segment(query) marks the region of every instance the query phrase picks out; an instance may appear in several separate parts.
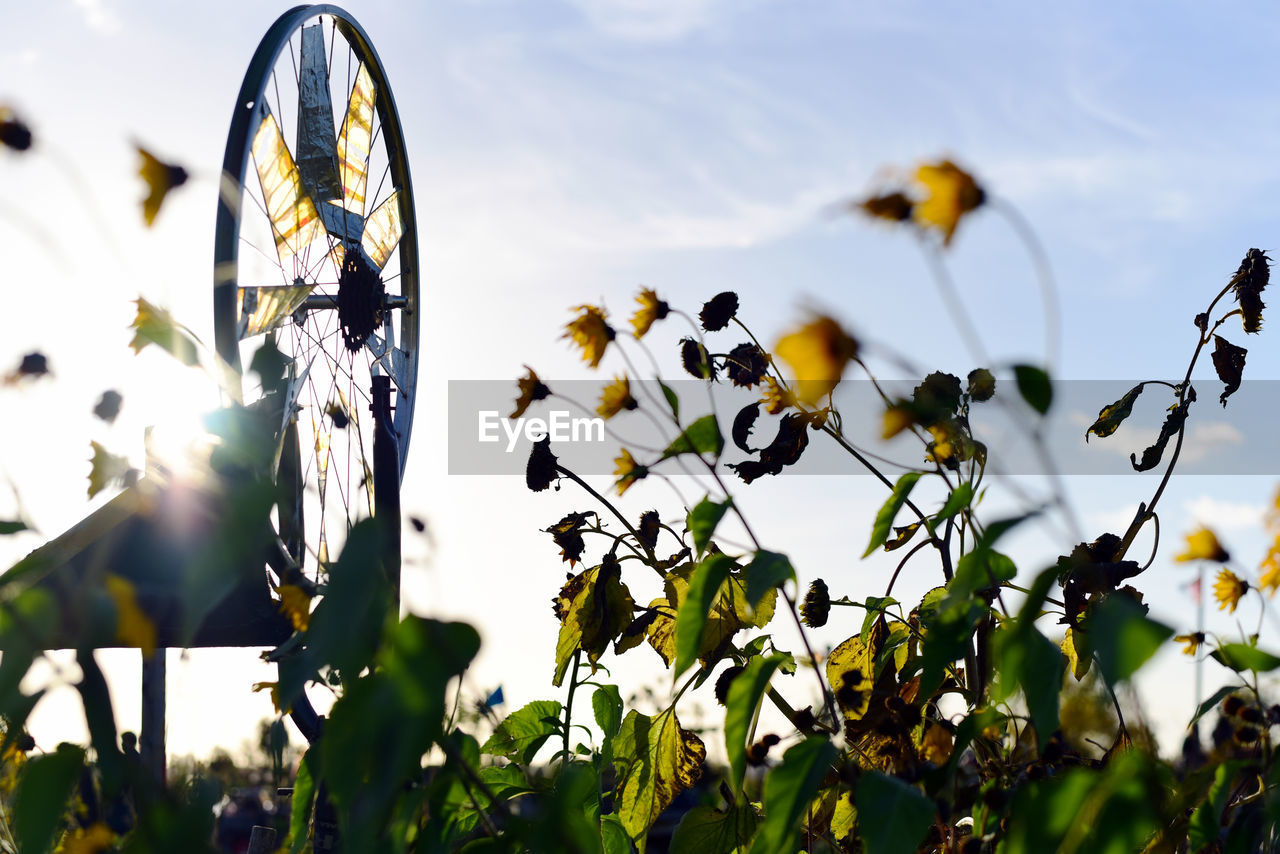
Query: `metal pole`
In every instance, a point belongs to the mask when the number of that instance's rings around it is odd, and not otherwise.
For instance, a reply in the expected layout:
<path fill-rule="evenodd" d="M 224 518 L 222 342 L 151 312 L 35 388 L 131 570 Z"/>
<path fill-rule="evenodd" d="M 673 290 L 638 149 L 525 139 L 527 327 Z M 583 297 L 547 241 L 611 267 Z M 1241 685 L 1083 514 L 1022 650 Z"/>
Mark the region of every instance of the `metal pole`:
<path fill-rule="evenodd" d="M 251 831 L 251 836 L 246 854 L 271 854 L 275 849 L 276 829 L 262 826 L 254 826 Z"/>
<path fill-rule="evenodd" d="M 142 721 L 139 742 L 139 750 L 142 767 L 151 773 L 154 779 L 163 785 L 167 784 L 166 763 L 165 717 L 166 699 L 166 649 L 160 648 L 149 658 L 144 657 L 142 664 Z"/>

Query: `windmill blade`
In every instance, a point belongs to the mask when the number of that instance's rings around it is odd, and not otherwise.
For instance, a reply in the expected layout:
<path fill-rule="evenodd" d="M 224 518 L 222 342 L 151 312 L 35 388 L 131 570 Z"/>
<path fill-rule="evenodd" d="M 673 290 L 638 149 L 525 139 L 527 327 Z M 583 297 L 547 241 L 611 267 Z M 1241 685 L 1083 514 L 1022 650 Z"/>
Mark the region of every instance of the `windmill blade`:
<path fill-rule="evenodd" d="M 307 296 L 315 289 L 315 284 L 307 285 L 252 287 L 238 287 L 239 309 L 237 327 L 237 336 L 241 340 L 267 332 L 277 328 L 290 319 L 293 314 L 304 302 Z"/>
<path fill-rule="evenodd" d="M 379 271 L 384 267 L 403 234 L 404 229 L 399 201 L 399 190 L 390 195 L 366 220 L 362 243 L 363 249 Z"/>
<path fill-rule="evenodd" d="M 365 196 L 372 135 L 372 126 L 376 88 L 366 67 L 361 63 L 348 102 L 346 115 L 337 143 L 337 155 L 340 162 L 343 206 L 350 211 L 363 215 L 366 201 Z"/>
<path fill-rule="evenodd" d="M 324 229 L 314 204 L 303 188 L 301 176 L 286 145 L 274 116 L 269 111 L 262 121 L 254 137 L 252 151 L 267 213 L 272 225 L 278 255 L 282 265 L 324 234 Z"/>
<path fill-rule="evenodd" d="M 306 190 L 317 204 L 340 198 L 342 194 L 338 173 L 333 112 L 322 24 L 302 28 L 300 54 L 298 105 L 297 164 Z"/>

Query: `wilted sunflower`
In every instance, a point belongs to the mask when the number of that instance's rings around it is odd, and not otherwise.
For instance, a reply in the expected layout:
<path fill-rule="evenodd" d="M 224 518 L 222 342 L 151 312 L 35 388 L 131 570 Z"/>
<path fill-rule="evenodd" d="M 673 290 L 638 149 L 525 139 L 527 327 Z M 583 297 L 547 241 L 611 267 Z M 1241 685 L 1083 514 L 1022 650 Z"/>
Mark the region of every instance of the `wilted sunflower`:
<path fill-rule="evenodd" d="M 619 457 L 615 458 L 616 487 L 619 495 L 623 494 L 632 485 L 637 481 L 645 478 L 649 472 L 647 467 L 637 463 L 628 450 L 623 448 Z"/>
<path fill-rule="evenodd" d="M 29 127 L 13 113 L 11 109 L 0 105 L 0 144 L 16 151 L 27 151 L 32 146 L 32 134 Z"/>
<path fill-rule="evenodd" d="M 815 405 L 836 387 L 849 361 L 858 355 L 858 343 L 831 317 L 823 315 L 779 340 L 775 348 L 775 353 L 789 364 L 796 378 L 796 399 L 808 405 Z"/>
<path fill-rule="evenodd" d="M 726 327 L 730 321 L 734 317 L 739 306 L 738 296 L 733 291 L 726 291 L 718 294 L 704 304 L 699 316 L 703 329 L 709 332 L 718 331 Z"/>
<path fill-rule="evenodd" d="M 1233 613 L 1236 609 L 1238 603 L 1248 590 L 1250 586 L 1248 582 L 1240 578 L 1224 567 L 1219 571 L 1214 584 L 1214 597 L 1218 601 L 1220 609 L 1227 609 Z"/>
<path fill-rule="evenodd" d="M 1230 560 L 1229 554 L 1220 544 L 1214 532 L 1203 526 L 1186 536 L 1188 550 L 1174 557 L 1175 561 L 1182 562 L 1201 560 L 1209 560 L 1224 563 Z"/>
<path fill-rule="evenodd" d="M 1242 314 L 1244 330 L 1248 333 L 1256 333 L 1260 331 L 1262 320 L 1262 310 L 1266 307 L 1260 295 L 1269 282 L 1269 259 L 1265 252 L 1252 247 L 1246 254 L 1230 283 L 1235 293 Z"/>
<path fill-rule="evenodd" d="M 1206 637 L 1202 631 L 1189 634 L 1174 636 L 1175 642 L 1184 643 L 1183 653 L 1190 656 L 1194 656 L 1197 652 L 1198 648 L 1205 643 Z"/>
<path fill-rule="evenodd" d="M 633 410 L 637 408 L 638 403 L 630 392 L 629 379 L 626 375 L 615 377 L 614 381 L 603 389 L 600 403 L 597 409 L 598 414 L 607 420 L 623 410 Z"/>
<path fill-rule="evenodd" d="M 929 193 L 928 197 L 916 204 L 913 210 L 913 217 L 921 227 L 937 229 L 942 235 L 944 245 L 949 245 L 960 220 L 964 215 L 980 206 L 985 200 L 985 193 L 972 176 L 948 159 L 934 164 L 923 164 L 917 170 L 915 178 Z"/>
<path fill-rule="evenodd" d="M 762 380 L 768 369 L 767 357 L 758 345 L 751 343 L 743 343 L 732 349 L 727 356 L 724 365 L 729 379 L 735 386 L 751 388 Z"/>
<path fill-rule="evenodd" d="M 531 491 L 539 492 L 548 488 L 557 477 L 557 469 L 558 461 L 555 455 L 550 451 L 550 437 L 546 436 L 541 440 L 534 443 L 526 470 L 526 484 Z"/>
<path fill-rule="evenodd" d="M 647 333 L 655 321 L 666 318 L 671 310 L 668 303 L 663 300 L 659 299 L 655 291 L 645 287 L 636 298 L 641 307 L 634 315 L 631 321 L 635 331 L 635 338 L 640 339 Z"/>
<path fill-rule="evenodd" d="M 147 185 L 148 195 L 142 202 L 145 222 L 148 226 L 152 225 L 164 200 L 169 192 L 185 183 L 189 177 L 187 172 L 183 167 L 161 161 L 152 154 L 140 146 L 136 148 L 141 160 L 139 174 Z"/>
<path fill-rule="evenodd" d="M 978 402 L 985 402 L 993 397 L 995 390 L 995 379 L 992 373 L 984 368 L 978 368 L 969 372 L 967 379 L 967 390 L 971 400 Z"/>
<path fill-rule="evenodd" d="M 894 222 L 903 222 L 911 219 L 913 208 L 913 203 L 906 195 L 900 192 L 893 192 L 882 195 L 870 197 L 860 202 L 854 203 L 852 207 L 860 210 L 870 216 Z"/>
<path fill-rule="evenodd" d="M 829 591 L 823 579 L 815 579 L 811 583 L 804 599 L 800 606 L 801 621 L 810 628 L 819 628 L 827 624 L 831 605 Z"/>
<path fill-rule="evenodd" d="M 681 342 L 681 359 L 684 369 L 691 375 L 699 379 L 715 379 L 715 367 L 705 347 L 698 340 L 691 338 L 683 338 Z"/>
<path fill-rule="evenodd" d="M 641 515 L 637 531 L 639 540 L 650 549 L 655 548 L 660 531 L 660 519 L 656 510 L 650 510 Z"/>
<path fill-rule="evenodd" d="M 615 339 L 616 335 L 614 330 L 607 322 L 604 311 L 596 307 L 588 305 L 581 305 L 572 309 L 581 313 L 568 323 L 563 338 L 568 338 L 583 350 L 583 359 L 593 368 L 597 367 L 609 343 Z"/>
<path fill-rule="evenodd" d="M 525 365 L 527 376 L 518 379 L 519 395 L 515 402 L 515 408 L 508 417 L 514 419 L 523 416 L 532 402 L 545 399 L 551 395 L 550 389 L 542 383 L 534 371 L 529 366 Z"/>

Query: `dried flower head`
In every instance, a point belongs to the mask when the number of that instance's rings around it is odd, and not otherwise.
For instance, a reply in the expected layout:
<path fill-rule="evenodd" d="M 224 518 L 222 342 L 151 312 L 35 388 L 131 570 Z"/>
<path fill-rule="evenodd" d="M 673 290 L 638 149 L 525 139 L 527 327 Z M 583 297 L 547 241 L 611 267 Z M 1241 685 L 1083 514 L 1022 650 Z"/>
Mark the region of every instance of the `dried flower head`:
<path fill-rule="evenodd" d="M 768 369 L 767 357 L 760 347 L 753 343 L 743 343 L 732 349 L 725 359 L 724 366 L 730 381 L 736 386 L 750 388 L 762 381 Z"/>
<path fill-rule="evenodd" d="M 1262 320 L 1262 311 L 1265 307 L 1260 295 L 1269 282 L 1269 258 L 1265 252 L 1255 248 L 1250 248 L 1230 281 L 1242 313 L 1244 330 L 1248 333 L 1256 333 L 1260 331 Z"/>
<path fill-rule="evenodd" d="M 534 444 L 528 462 L 526 470 L 526 484 L 531 491 L 539 492 L 547 489 L 557 478 L 557 458 L 550 449 L 550 437 L 547 436 Z"/>
<path fill-rule="evenodd" d="M 733 291 L 726 291 L 718 294 L 704 304 L 699 316 L 703 329 L 709 332 L 718 331 L 726 327 L 737 311 L 739 306 L 738 296 Z"/>
<path fill-rule="evenodd" d="M 827 624 L 831 605 L 829 591 L 823 579 L 815 579 L 811 583 L 800 608 L 802 623 L 811 628 L 819 628 Z"/>

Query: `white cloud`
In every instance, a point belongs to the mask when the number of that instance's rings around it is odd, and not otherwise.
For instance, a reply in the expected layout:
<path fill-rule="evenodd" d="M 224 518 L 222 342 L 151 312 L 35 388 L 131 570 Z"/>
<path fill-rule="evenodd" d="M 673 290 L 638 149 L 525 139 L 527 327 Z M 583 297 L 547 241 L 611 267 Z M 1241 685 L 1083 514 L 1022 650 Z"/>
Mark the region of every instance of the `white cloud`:
<path fill-rule="evenodd" d="M 106 6 L 102 0 L 73 0 L 75 7 L 79 10 L 84 21 L 90 29 L 103 34 L 113 34 L 119 31 L 121 26 L 119 18 L 114 11 Z"/>
<path fill-rule="evenodd" d="M 1226 501 L 1207 496 L 1201 496 L 1183 504 L 1187 513 L 1198 523 L 1218 531 L 1227 530 L 1257 530 L 1261 528 L 1267 507 L 1262 504 Z"/>
<path fill-rule="evenodd" d="M 579 9 L 594 27 L 608 35 L 630 41 L 647 42 L 676 41 L 708 26 L 722 10 L 732 8 L 738 4 L 722 0 L 569 0 L 570 4 Z"/>

